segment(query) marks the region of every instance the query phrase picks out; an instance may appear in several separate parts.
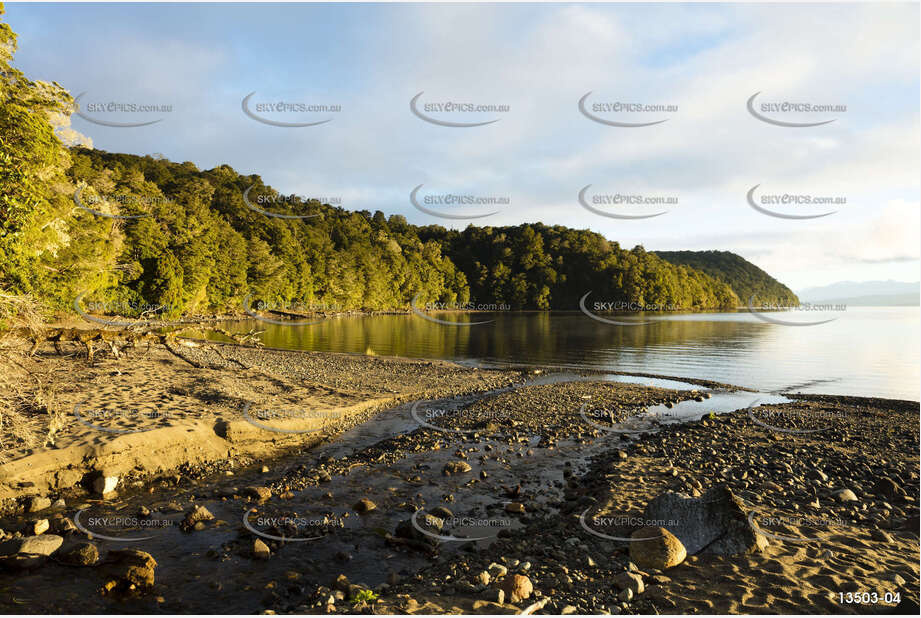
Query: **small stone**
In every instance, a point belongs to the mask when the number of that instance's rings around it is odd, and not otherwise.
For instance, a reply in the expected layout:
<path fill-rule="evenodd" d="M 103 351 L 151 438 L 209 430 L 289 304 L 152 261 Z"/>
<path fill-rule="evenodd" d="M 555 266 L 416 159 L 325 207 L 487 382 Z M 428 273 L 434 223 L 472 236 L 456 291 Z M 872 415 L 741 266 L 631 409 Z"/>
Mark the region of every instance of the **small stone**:
<path fill-rule="evenodd" d="M 655 569 L 664 570 L 680 564 L 687 556 L 687 552 L 681 541 L 665 528 L 657 527 L 645 527 L 636 531 L 631 535 L 630 554 L 631 561 L 643 569 Z"/>
<path fill-rule="evenodd" d="M 348 579 L 344 574 L 340 574 L 336 579 L 332 585 L 333 589 L 344 593 L 348 591 L 351 584 Z"/>
<path fill-rule="evenodd" d="M 498 564 L 494 562 L 487 567 L 487 571 L 491 574 L 493 578 L 498 578 L 504 576 L 508 573 L 508 569 L 503 565 Z"/>
<path fill-rule="evenodd" d="M 575 606 L 571 605 L 566 605 L 561 611 L 561 615 L 568 615 L 575 614 L 579 611 L 578 610 Z"/>
<path fill-rule="evenodd" d="M 478 584 L 484 586 L 488 586 L 491 581 L 491 577 L 488 571 L 481 571 L 476 577 L 475 579 Z"/>
<path fill-rule="evenodd" d="M 272 496 L 272 492 L 270 488 L 258 486 L 251 486 L 243 489 L 243 496 L 259 502 L 263 502 L 270 499 Z"/>
<path fill-rule="evenodd" d="M 831 494 L 837 501 L 842 502 L 846 502 L 857 501 L 858 499 L 852 490 L 845 488 L 836 491 Z"/>
<path fill-rule="evenodd" d="M 43 510 L 51 506 L 51 502 L 49 498 L 38 496 L 30 496 L 26 502 L 26 512 L 33 513 Z"/>
<path fill-rule="evenodd" d="M 46 532 L 50 529 L 50 524 L 48 519 L 39 519 L 31 522 L 30 526 L 30 530 L 33 535 L 40 535 Z"/>
<path fill-rule="evenodd" d="M 876 483 L 873 490 L 873 493 L 878 496 L 894 501 L 898 499 L 902 493 L 897 483 L 888 477 L 881 477 Z"/>
<path fill-rule="evenodd" d="M 60 559 L 65 563 L 78 566 L 90 566 L 95 564 L 99 559 L 99 552 L 97 547 L 92 543 L 86 542 L 82 542 L 65 551 L 60 554 Z"/>
<path fill-rule="evenodd" d="M 268 560 L 271 556 L 271 552 L 268 546 L 260 539 L 255 539 L 253 546 L 253 554 L 254 558 L 262 560 Z"/>
<path fill-rule="evenodd" d="M 524 514 L 526 510 L 524 504 L 517 502 L 510 502 L 505 504 L 505 511 L 511 513 Z"/>
<path fill-rule="evenodd" d="M 442 506 L 434 508 L 430 511 L 430 514 L 443 520 L 453 519 L 454 516 L 452 511 Z"/>
<path fill-rule="evenodd" d="M 155 570 L 157 563 L 149 553 L 138 550 L 128 549 L 110 551 L 106 559 L 114 564 L 109 569 L 110 573 L 120 581 L 127 586 L 134 586 L 138 588 L 149 588 L 154 585 L 155 577 Z"/>
<path fill-rule="evenodd" d="M 114 491 L 119 483 L 119 476 L 101 474 L 94 481 L 93 488 L 96 493 L 104 496 Z"/>
<path fill-rule="evenodd" d="M 634 596 L 638 595 L 643 593 L 645 588 L 642 576 L 636 573 L 623 572 L 616 575 L 613 579 L 613 583 L 621 590 L 627 589 L 631 590 Z"/>
<path fill-rule="evenodd" d="M 196 505 L 188 512 L 187 512 L 183 521 L 186 527 L 193 528 L 197 523 L 214 520 L 214 517 L 208 509 L 204 506 Z"/>
<path fill-rule="evenodd" d="M 880 542 L 889 543 L 893 543 L 893 538 L 886 532 L 882 530 L 878 529 L 874 529 L 871 533 L 871 537 L 875 540 Z"/>
<path fill-rule="evenodd" d="M 70 518 L 64 517 L 59 520 L 56 520 L 55 531 L 60 534 L 71 534 L 78 531 L 78 529 L 74 523 Z"/>
<path fill-rule="evenodd" d="M 633 590 L 630 588 L 624 588 L 618 593 L 617 598 L 621 601 L 626 603 L 633 600 L 634 596 Z"/>
<path fill-rule="evenodd" d="M 511 603 L 516 603 L 528 599 L 531 595 L 533 591 L 533 585 L 528 577 L 520 574 L 514 574 L 505 578 L 501 584 L 501 588 Z"/>
<path fill-rule="evenodd" d="M 501 605 L 505 603 L 505 592 L 501 589 L 491 588 L 484 592 L 484 598 L 488 601 L 493 603 L 497 603 Z"/>
<path fill-rule="evenodd" d="M 467 463 L 463 461 L 454 461 L 446 464 L 445 465 L 442 470 L 443 475 L 448 476 L 456 474 L 466 473 L 472 470 L 471 466 Z"/>
<path fill-rule="evenodd" d="M 366 498 L 363 498 L 353 505 L 353 509 L 359 513 L 367 513 L 376 509 L 377 509 L 377 505 L 371 500 Z"/>
<path fill-rule="evenodd" d="M 54 553 L 60 547 L 63 542 L 63 537 L 55 535 L 44 534 L 36 536 L 16 537 L 0 543 L 0 555 L 25 554 L 34 554 L 44 556 L 48 556 Z"/>

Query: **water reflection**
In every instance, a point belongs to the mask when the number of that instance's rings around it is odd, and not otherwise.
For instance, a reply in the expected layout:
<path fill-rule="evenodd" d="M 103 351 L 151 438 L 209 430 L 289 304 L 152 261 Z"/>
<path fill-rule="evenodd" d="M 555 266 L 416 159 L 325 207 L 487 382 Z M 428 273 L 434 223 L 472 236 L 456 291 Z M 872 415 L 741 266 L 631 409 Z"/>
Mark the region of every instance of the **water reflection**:
<path fill-rule="evenodd" d="M 464 322 L 494 319 L 488 324 L 454 327 L 428 321 L 413 315 L 388 315 L 334 318 L 309 326 L 283 326 L 255 320 L 220 324 L 230 332 L 265 331 L 261 337 L 266 346 L 290 349 L 431 358 L 498 364 L 512 363 L 641 372 L 721 381 L 769 391 L 793 388 L 802 392 L 880 396 L 917 400 L 919 379 L 919 310 L 912 308 L 850 308 L 833 322 L 802 329 L 760 322 L 746 312 L 674 314 L 639 326 L 615 326 L 594 321 L 579 313 L 505 312 L 485 315 L 437 313 L 438 320 Z M 197 334 L 219 339 L 223 336 L 201 332 Z"/>

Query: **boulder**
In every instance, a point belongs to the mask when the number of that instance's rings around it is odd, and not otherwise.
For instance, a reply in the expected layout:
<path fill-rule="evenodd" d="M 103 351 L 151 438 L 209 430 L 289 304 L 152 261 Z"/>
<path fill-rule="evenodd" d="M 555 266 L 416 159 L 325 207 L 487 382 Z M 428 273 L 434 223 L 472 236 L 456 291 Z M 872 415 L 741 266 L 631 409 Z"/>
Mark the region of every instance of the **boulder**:
<path fill-rule="evenodd" d="M 655 569 L 664 570 L 680 564 L 687 557 L 687 552 L 680 540 L 663 527 L 645 527 L 636 531 L 631 535 L 630 550 L 630 560 L 641 569 Z"/>
<path fill-rule="evenodd" d="M 647 506 L 643 515 L 648 523 L 660 523 L 681 542 L 689 555 L 704 553 L 729 555 L 748 553 L 764 549 L 768 543 L 758 528 L 749 521 L 749 516 L 741 500 L 732 493 L 728 486 L 723 484 L 712 488 L 697 498 L 674 492 L 667 492 L 656 497 Z"/>

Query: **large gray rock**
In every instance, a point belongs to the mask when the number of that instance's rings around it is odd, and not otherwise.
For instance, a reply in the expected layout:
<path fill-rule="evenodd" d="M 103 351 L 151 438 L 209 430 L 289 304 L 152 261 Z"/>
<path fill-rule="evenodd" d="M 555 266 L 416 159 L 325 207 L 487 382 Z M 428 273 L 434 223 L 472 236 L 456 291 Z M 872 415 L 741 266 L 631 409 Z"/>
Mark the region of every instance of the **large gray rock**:
<path fill-rule="evenodd" d="M 656 497 L 647 505 L 644 515 L 648 525 L 661 525 L 677 537 L 691 556 L 700 553 L 722 554 L 726 555 L 748 553 L 764 549 L 768 543 L 758 528 L 750 522 L 743 504 L 726 485 L 717 485 L 696 499 L 681 493 L 667 492 Z"/>
<path fill-rule="evenodd" d="M 16 554 L 28 554 L 44 556 L 48 556 L 54 553 L 62 544 L 64 539 L 60 536 L 48 534 L 42 534 L 35 536 L 29 536 L 14 538 L 0 543 L 0 556 L 6 556 Z"/>

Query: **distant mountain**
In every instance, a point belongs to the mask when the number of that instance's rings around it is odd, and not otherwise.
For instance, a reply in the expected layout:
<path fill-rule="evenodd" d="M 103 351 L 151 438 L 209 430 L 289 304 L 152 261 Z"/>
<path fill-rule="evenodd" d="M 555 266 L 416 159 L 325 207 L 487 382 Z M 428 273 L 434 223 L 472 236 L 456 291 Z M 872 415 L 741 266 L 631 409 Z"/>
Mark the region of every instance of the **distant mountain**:
<path fill-rule="evenodd" d="M 921 302 L 921 282 L 902 282 L 891 280 L 885 281 L 867 281 L 863 282 L 843 281 L 824 286 L 806 288 L 799 292 L 799 296 L 803 302 L 815 303 L 844 304 L 855 306 L 918 306 Z"/>
<path fill-rule="evenodd" d="M 790 289 L 744 258 L 731 252 L 710 250 L 708 251 L 660 251 L 654 252 L 661 258 L 674 264 L 687 266 L 701 271 L 720 281 L 727 283 L 736 294 L 744 306 L 754 296 L 756 304 L 796 305 L 799 301 L 796 294 Z"/>

